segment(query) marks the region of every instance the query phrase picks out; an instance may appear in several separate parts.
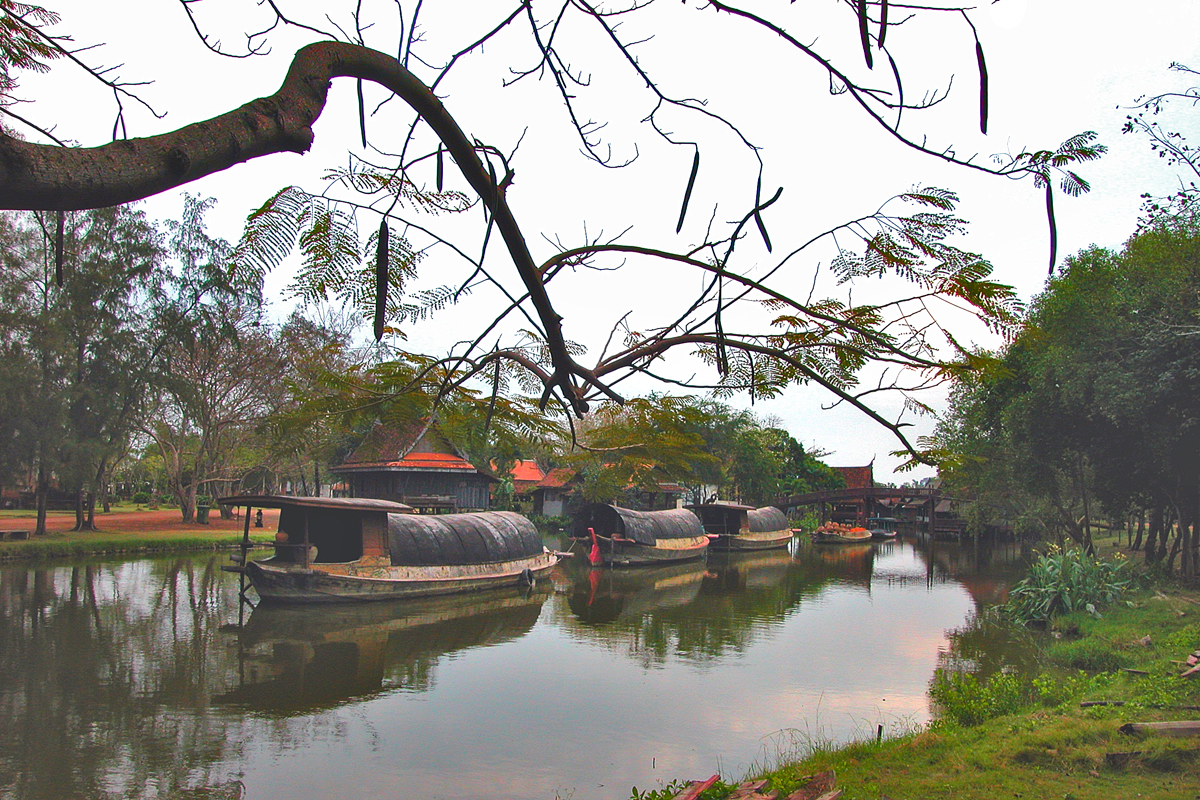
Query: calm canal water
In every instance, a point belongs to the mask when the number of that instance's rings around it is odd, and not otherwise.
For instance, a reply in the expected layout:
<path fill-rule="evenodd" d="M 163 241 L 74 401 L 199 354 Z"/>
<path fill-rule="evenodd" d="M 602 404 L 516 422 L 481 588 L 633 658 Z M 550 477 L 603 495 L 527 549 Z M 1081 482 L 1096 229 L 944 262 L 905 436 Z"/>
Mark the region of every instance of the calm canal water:
<path fill-rule="evenodd" d="M 272 799 L 488 797 L 492 800 L 625 800 L 633 785 L 648 789 L 673 778 L 738 777 L 810 736 L 838 741 L 874 734 L 878 724 L 894 732 L 929 719 L 927 686 L 938 664 L 961 659 L 1004 661 L 1001 645 L 972 635 L 969 654 L 951 651 L 949 633 L 968 624 L 977 609 L 1000 598 L 1019 560 L 1011 548 L 992 549 L 982 560 L 949 544 L 930 547 L 902 541 L 871 545 L 815 546 L 797 541 L 794 549 L 650 570 L 591 571 L 570 565 L 530 594 L 494 593 L 424 602 L 337 608 L 259 608 L 237 629 L 236 576 L 219 571 L 227 555 L 82 563 L 0 569 L 0 798 L 225 798 Z"/>

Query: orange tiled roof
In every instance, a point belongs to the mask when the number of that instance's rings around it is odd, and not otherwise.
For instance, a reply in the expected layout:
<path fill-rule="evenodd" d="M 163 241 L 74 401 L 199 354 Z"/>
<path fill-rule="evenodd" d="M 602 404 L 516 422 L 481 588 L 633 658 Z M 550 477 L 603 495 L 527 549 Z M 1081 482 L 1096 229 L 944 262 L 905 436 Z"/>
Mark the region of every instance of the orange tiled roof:
<path fill-rule="evenodd" d="M 556 468 L 550 470 L 538 484 L 538 488 L 562 488 L 568 485 L 572 481 L 576 474 L 574 470 L 567 468 Z"/>

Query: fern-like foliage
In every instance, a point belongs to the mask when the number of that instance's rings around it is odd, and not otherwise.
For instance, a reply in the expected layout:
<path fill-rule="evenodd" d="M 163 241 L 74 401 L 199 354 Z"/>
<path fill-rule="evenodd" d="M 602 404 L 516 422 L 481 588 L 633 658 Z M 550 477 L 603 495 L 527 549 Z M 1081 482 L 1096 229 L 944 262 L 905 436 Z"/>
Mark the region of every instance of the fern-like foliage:
<path fill-rule="evenodd" d="M 57 24 L 61 20 L 57 13 L 35 5 L 9 0 L 0 0 L 0 103 L 6 102 L 17 84 L 14 72 L 20 70 L 44 73 L 50 69 L 46 62 L 59 58 L 64 54 L 38 32 L 41 28 Z"/>
<path fill-rule="evenodd" d="M 242 236 L 229 259 L 232 271 L 259 280 L 298 250 L 302 263 L 288 289 L 289 296 L 309 305 L 335 299 L 354 309 L 357 315 L 365 319 L 373 317 L 375 306 L 375 264 L 378 230 L 374 227 L 364 246 L 360 239 L 357 217 L 361 207 L 342 203 L 295 186 L 283 187 L 247 217 Z M 468 293 L 469 289 L 445 287 L 424 291 L 406 299 L 406 285 L 413 279 L 422 256 L 405 237 L 392 234 L 388 239 L 388 273 L 385 323 L 388 331 L 397 333 L 399 324 L 423 320 Z M 471 205 L 461 192 L 426 193 L 399 175 L 371 168 L 353 167 L 328 171 L 326 180 L 362 194 L 390 196 L 425 213 L 463 212 Z"/>
<path fill-rule="evenodd" d="M 472 203 L 464 193 L 456 191 L 429 192 L 421 189 L 396 171 L 385 170 L 356 163 L 348 167 L 328 170 L 323 177 L 328 183 L 341 185 L 363 195 L 375 195 L 382 194 L 398 200 L 409 207 L 428 213 L 459 213 L 467 210 Z"/>

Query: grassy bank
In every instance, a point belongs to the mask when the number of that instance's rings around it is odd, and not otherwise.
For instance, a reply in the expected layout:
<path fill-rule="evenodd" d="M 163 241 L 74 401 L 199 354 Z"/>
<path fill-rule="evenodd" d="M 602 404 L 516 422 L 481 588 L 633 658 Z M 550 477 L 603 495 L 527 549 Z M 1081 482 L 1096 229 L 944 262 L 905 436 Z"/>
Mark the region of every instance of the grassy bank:
<path fill-rule="evenodd" d="M 1109 606 L 1053 616 L 1046 631 L 1015 634 L 1033 637 L 1039 657 L 1037 668 L 1020 670 L 1001 668 L 979 673 L 938 672 L 930 691 L 941 712 L 938 720 L 923 730 L 877 743 L 869 732 L 864 742 L 841 747 L 798 734 L 794 752 L 781 754 L 773 770 L 752 776 L 724 776 L 726 780 L 766 777 L 782 799 L 804 784 L 805 777 L 834 769 L 843 800 L 902 800 L 1028 798 L 1064 800 L 1111 800 L 1116 797 L 1149 800 L 1200 800 L 1200 737 L 1176 738 L 1119 731 L 1125 723 L 1200 720 L 1200 673 L 1183 678 L 1189 654 L 1200 650 L 1200 591 L 1162 586 L 1130 592 Z M 702 795 L 707 800 L 728 797 L 733 787 L 721 784 Z M 674 796 L 678 787 L 634 795 L 649 800 Z M 976 625 L 1008 625 L 995 614 L 987 614 Z"/>
<path fill-rule="evenodd" d="M 184 551 L 197 551 L 235 548 L 241 540 L 241 532 L 225 529 L 179 531 L 181 530 L 158 530 L 83 532 L 54 532 L 29 540 L 0 542 L 0 561 L 29 560 Z M 252 540 L 261 543 L 271 541 L 271 536 L 260 533 L 252 535 Z"/>

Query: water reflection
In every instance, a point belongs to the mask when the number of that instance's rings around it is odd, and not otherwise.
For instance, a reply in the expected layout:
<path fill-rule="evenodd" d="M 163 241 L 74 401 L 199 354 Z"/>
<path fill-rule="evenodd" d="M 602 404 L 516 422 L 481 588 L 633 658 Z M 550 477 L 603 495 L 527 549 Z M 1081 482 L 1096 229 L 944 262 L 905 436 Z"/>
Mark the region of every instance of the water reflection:
<path fill-rule="evenodd" d="M 441 598 L 338 606 L 324 608 L 261 606 L 253 612 L 239 638 L 240 679 L 238 687 L 215 697 L 213 702 L 293 714 L 388 690 L 424 692 L 435 688 L 435 666 L 444 656 L 472 647 L 498 645 L 529 633 L 537 621 L 548 593 L 515 590 Z"/>
<path fill-rule="evenodd" d="M 315 609 L 259 608 L 239 632 L 235 577 L 219 572 L 222 556 L 0 568 L 0 799 L 205 797 L 288 798 L 432 796 L 449 793 L 497 798 L 609 798 L 663 778 L 709 774 L 719 764 L 733 774 L 761 756 L 763 737 L 780 730 L 819 728 L 838 740 L 854 734 L 864 719 L 927 719 L 926 685 L 939 663 L 996 669 L 1014 656 L 998 630 L 965 623 L 1002 593 L 1020 556 L 1001 547 L 982 553 L 941 543 L 817 546 L 799 542 L 794 549 L 732 555 L 697 563 L 641 570 L 593 570 L 570 563 L 539 594 L 493 593 L 421 601 Z M 589 757 L 578 757 L 583 734 Z"/>

